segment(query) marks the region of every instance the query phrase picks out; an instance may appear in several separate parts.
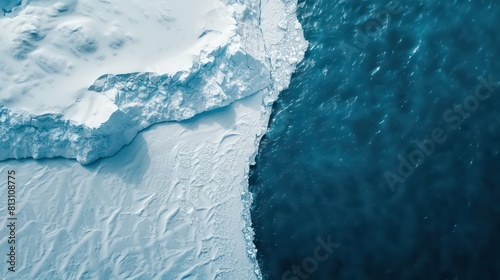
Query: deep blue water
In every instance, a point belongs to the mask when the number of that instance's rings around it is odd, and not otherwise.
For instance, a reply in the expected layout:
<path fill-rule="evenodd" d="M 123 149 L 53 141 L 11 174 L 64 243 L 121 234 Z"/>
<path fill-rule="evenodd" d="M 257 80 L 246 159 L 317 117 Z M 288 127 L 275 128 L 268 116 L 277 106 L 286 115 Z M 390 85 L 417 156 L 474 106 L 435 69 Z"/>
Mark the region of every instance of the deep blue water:
<path fill-rule="evenodd" d="M 274 108 L 268 133 L 262 140 L 256 164 L 251 170 L 250 187 L 255 196 L 252 213 L 259 264 L 266 279 L 500 279 L 500 89 L 487 80 L 500 81 L 500 2 L 496 0 L 458 1 L 415 1 L 389 2 L 376 0 L 362 1 L 300 0 L 298 14 L 310 46 L 292 79 L 291 87 L 282 93 Z M 387 13 L 387 4 L 393 8 Z"/>

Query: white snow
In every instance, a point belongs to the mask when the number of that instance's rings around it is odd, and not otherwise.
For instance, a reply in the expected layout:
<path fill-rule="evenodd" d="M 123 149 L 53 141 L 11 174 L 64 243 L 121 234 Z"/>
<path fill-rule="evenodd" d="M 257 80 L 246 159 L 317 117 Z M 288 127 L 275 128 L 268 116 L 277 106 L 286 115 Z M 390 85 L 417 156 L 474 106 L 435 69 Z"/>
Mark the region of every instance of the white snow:
<path fill-rule="evenodd" d="M 16 170 L 18 199 L 17 242 L 18 269 L 15 273 L 7 272 L 5 262 L 0 267 L 0 279 L 230 279 L 256 279 L 256 264 L 247 255 L 245 236 L 241 230 L 247 225 L 241 214 L 245 210 L 241 197 L 246 188 L 245 175 L 249 167 L 248 159 L 253 152 L 255 139 L 260 131 L 260 106 L 262 92 L 216 112 L 207 113 L 194 119 L 182 122 L 157 125 L 140 134 L 133 142 L 111 158 L 104 159 L 85 167 L 72 160 L 11 160 L 0 163 L 0 178 L 5 181 L 8 170 Z M 4 255 L 7 244 L 7 219 L 1 218 L 0 223 L 0 253 Z M 2 197 L 8 190 L 3 180 L 0 190 Z M 6 213 L 6 203 L 0 203 L 0 213 Z"/>
<path fill-rule="evenodd" d="M 19 8 L 17 13 L 0 19 L 0 51 L 3 55 L 0 60 L 0 79 L 2 86 L 0 93 L 0 103 L 10 108 L 23 109 L 34 115 L 53 113 L 57 114 L 74 103 L 77 98 L 84 98 L 91 94 L 84 92 L 100 75 L 139 72 L 153 72 L 172 75 L 182 70 L 187 70 L 192 66 L 193 58 L 202 52 L 210 52 L 227 42 L 234 34 L 236 21 L 230 16 L 227 6 L 217 0 L 155 0 L 149 1 L 127 0 L 114 1 L 94 0 L 79 0 L 49 1 L 32 1 Z M 199 38 L 207 30 L 206 36 Z"/>
<path fill-rule="evenodd" d="M 99 127 L 104 123 L 109 120 L 112 114 L 119 109 L 112 101 L 105 96 L 101 95 L 94 94 L 86 97 L 82 99 L 79 99 L 69 106 L 64 112 L 64 117 L 65 119 L 74 121 L 78 123 L 83 123 L 87 126 L 91 128 L 95 128 Z"/>
<path fill-rule="evenodd" d="M 258 2 L 250 2 L 245 5 L 237 3 L 223 3 L 219 0 L 197 2 L 193 0 L 185 2 L 153 1 L 138 7 L 136 2 L 118 2 L 116 6 L 109 1 L 93 0 L 68 0 L 63 8 L 59 2 L 34 1 L 15 10 L 9 18 L 1 18 L 5 23 L 3 38 L 11 41 L 0 43 L 8 55 L 0 59 L 0 76 L 6 83 L 0 90 L 0 160 L 11 158 L 73 158 L 86 165 L 102 157 L 111 156 L 132 140 L 138 132 L 156 123 L 188 119 L 199 113 L 226 106 L 239 99 L 256 93 L 271 85 L 270 65 L 266 59 L 263 40 L 259 25 Z M 95 32 L 105 32 L 108 21 L 130 24 L 126 32 L 135 34 L 119 48 L 99 45 L 111 37 L 96 36 Z M 86 73 L 68 72 L 58 66 L 65 64 L 62 54 L 72 58 L 71 69 L 84 69 Z M 179 13 L 169 21 L 164 20 L 167 7 Z M 114 52 L 101 54 L 102 49 Z M 192 18 L 203 12 L 199 19 Z M 152 70 L 168 72 L 143 72 Z M 77 21 L 79 27 L 71 27 Z M 157 44 L 160 52 L 155 52 Z M 95 104 L 103 104 L 96 109 Z M 50 36 L 54 32 L 59 36 Z M 135 19 L 142 16 L 141 21 Z"/>
<path fill-rule="evenodd" d="M 0 278 L 7 279 L 262 279 L 257 263 L 249 210 L 252 200 L 248 190 L 248 170 L 254 159 L 260 139 L 267 127 L 272 105 L 281 90 L 287 87 L 297 62 L 301 60 L 307 45 L 296 17 L 296 1 L 286 0 L 239 1 L 229 0 L 221 7 L 216 0 L 205 1 L 203 5 L 211 6 L 207 14 L 215 23 L 207 19 L 204 34 L 190 50 L 200 51 L 191 61 L 191 65 L 173 74 L 163 67 L 164 56 L 155 57 L 160 62 L 136 73 L 126 71 L 100 72 L 82 89 L 78 89 L 66 108 L 53 107 L 51 114 L 39 114 L 12 107 L 13 103 L 0 100 L 0 159 L 11 159 L 0 163 L 0 181 L 10 169 L 16 169 L 18 190 L 18 270 L 13 275 L 0 266 Z M 60 68 L 60 60 L 54 59 L 44 64 L 43 52 L 37 60 L 50 71 Z M 6 219 L 0 219 L 0 248 L 6 248 Z M 83 1 L 68 1 L 62 10 L 77 11 Z M 213 14 L 229 14 L 231 24 L 218 24 Z M 197 18 L 187 14 L 173 14 L 197 22 Z M 0 183 L 0 195 L 7 192 L 6 183 Z M 227 40 L 222 29 L 235 33 Z M 0 203 L 0 213 L 6 213 L 6 203 Z M 22 7 L 12 13 L 19 16 L 27 7 Z M 39 158 L 43 160 L 15 160 L 11 158 Z M 100 5 L 111 6 L 110 1 L 100 0 Z M 48 1 L 30 1 L 36 6 Z M 54 72 L 39 81 L 62 73 Z M 63 157 L 79 160 L 55 159 L 51 157 Z M 29 54 L 37 53 L 40 49 L 32 49 Z M 1 71 L 14 71 L 6 66 Z"/>

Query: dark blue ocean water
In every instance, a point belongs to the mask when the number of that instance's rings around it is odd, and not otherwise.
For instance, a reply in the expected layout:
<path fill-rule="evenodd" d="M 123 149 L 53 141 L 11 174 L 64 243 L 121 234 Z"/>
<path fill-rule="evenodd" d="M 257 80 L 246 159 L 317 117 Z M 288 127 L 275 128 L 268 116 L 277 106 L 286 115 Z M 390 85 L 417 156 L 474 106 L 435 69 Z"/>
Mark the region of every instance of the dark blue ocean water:
<path fill-rule="evenodd" d="M 250 187 L 255 196 L 252 213 L 259 264 L 266 279 L 500 279 L 500 90 L 494 81 L 500 81 L 500 2 L 496 0 L 456 1 L 362 1 L 300 0 L 298 14 L 310 46 L 304 61 L 298 67 L 289 89 L 283 92 L 275 105 L 268 134 L 262 140 L 256 164 L 251 170 Z"/>

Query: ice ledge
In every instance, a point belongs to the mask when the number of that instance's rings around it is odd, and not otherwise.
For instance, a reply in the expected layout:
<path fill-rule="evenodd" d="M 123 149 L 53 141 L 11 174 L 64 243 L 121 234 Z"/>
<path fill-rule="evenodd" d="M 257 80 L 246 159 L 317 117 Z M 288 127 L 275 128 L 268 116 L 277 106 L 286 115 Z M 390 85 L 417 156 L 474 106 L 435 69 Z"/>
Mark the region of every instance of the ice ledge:
<path fill-rule="evenodd" d="M 272 84 L 268 66 L 241 50 L 230 51 L 228 46 L 222 46 L 211 54 L 209 62 L 196 64 L 193 71 L 182 71 L 173 76 L 150 73 L 134 73 L 102 76 L 88 89 L 97 94 L 103 95 L 118 108 L 99 127 L 92 127 L 87 123 L 78 123 L 60 114 L 49 114 L 37 116 L 21 111 L 12 111 L 0 105 L 0 160 L 28 158 L 38 159 L 59 157 L 75 159 L 82 164 L 89 164 L 102 157 L 110 157 L 134 139 L 138 132 L 154 124 L 169 121 L 181 121 L 192 117 L 200 113 L 227 106 L 235 101 L 260 91 Z"/>
<path fill-rule="evenodd" d="M 74 159 L 83 164 L 88 164 L 102 157 L 110 157 L 126 145 L 142 130 L 156 123 L 185 120 L 203 112 L 223 107 L 271 86 L 272 80 L 269 61 L 264 52 L 264 43 L 259 27 L 259 1 L 237 2 L 229 0 L 224 1 L 236 23 L 234 35 L 213 50 L 202 50 L 194 60 L 190 69 L 172 74 L 159 74 L 148 72 L 103 75 L 81 93 L 82 98 L 63 111 L 36 114 L 20 109 L 14 109 L 0 102 L 0 160 L 30 158 L 38 159 L 60 157 Z M 208 30 L 199 37 L 206 38 Z"/>

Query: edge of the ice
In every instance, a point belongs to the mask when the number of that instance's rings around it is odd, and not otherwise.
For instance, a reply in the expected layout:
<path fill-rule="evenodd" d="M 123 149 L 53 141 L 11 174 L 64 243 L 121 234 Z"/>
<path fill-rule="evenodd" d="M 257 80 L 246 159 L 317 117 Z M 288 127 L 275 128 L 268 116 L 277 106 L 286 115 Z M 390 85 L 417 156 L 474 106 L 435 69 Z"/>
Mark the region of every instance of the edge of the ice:
<path fill-rule="evenodd" d="M 247 244 L 247 254 L 254 265 L 254 271 L 258 280 L 263 279 L 257 258 L 257 250 L 254 243 L 255 234 L 253 229 L 250 211 L 253 201 L 253 196 L 249 189 L 249 176 L 250 166 L 255 164 L 255 159 L 257 155 L 261 139 L 267 131 L 273 103 L 276 101 L 280 93 L 289 87 L 292 75 L 294 73 L 299 62 L 303 60 L 308 44 L 304 36 L 302 26 L 298 20 L 297 16 L 297 0 L 261 0 L 259 9 L 261 14 L 259 21 L 267 55 L 271 68 L 271 74 L 273 82 L 269 88 L 262 101 L 261 112 L 261 133 L 255 137 L 253 153 L 250 157 L 245 172 L 244 190 L 241 195 L 244 206 L 242 214 L 245 224 L 243 231 Z M 280 15 L 275 11 L 282 11 L 284 12 Z"/>

